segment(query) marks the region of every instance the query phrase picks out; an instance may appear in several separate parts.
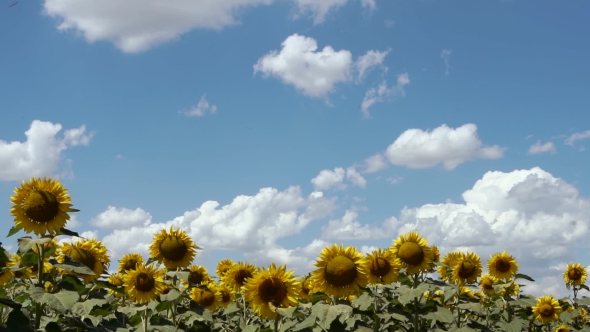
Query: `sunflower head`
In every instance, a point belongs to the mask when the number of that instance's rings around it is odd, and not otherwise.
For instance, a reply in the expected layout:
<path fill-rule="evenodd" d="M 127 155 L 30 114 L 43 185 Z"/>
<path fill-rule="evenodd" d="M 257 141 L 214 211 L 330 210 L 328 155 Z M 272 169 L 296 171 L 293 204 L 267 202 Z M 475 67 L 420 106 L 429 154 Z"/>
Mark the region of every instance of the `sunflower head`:
<path fill-rule="evenodd" d="M 109 276 L 108 281 L 111 284 L 115 286 L 123 286 L 124 284 L 124 277 L 122 273 L 114 273 Z M 122 297 L 125 295 L 111 289 L 107 289 L 108 293 L 116 297 Z"/>
<path fill-rule="evenodd" d="M 70 217 L 68 213 L 78 211 L 71 208 L 71 199 L 60 181 L 49 178 L 37 178 L 33 177 L 28 181 L 23 181 L 20 187 L 15 189 L 15 193 L 11 198 L 11 214 L 14 218 L 15 226 L 23 228 L 26 233 L 34 233 L 38 235 L 55 234 L 65 226 Z"/>
<path fill-rule="evenodd" d="M 507 281 L 511 279 L 516 273 L 518 269 L 518 264 L 514 258 L 505 251 L 492 255 L 488 261 L 488 269 L 490 274 L 496 278 L 501 280 L 502 279 Z"/>
<path fill-rule="evenodd" d="M 119 272 L 125 273 L 126 272 L 130 270 L 135 270 L 137 265 L 139 265 L 143 264 L 143 258 L 141 254 L 137 253 L 131 253 L 123 256 L 119 261 Z"/>
<path fill-rule="evenodd" d="M 183 285 L 187 288 L 193 286 L 197 286 L 203 284 L 205 285 L 211 282 L 212 280 L 208 273 L 206 268 L 202 266 L 198 265 L 192 265 L 189 270 L 189 274 L 187 280 L 182 280 Z"/>
<path fill-rule="evenodd" d="M 562 309 L 557 300 L 551 295 L 543 296 L 538 298 L 536 305 L 532 307 L 533 314 L 536 319 L 542 323 L 550 323 L 559 319 Z"/>
<path fill-rule="evenodd" d="M 567 324 L 563 324 L 559 326 L 555 329 L 555 332 L 569 332 L 570 330 L 568 325 Z"/>
<path fill-rule="evenodd" d="M 406 267 L 408 274 L 416 274 L 420 272 L 427 272 L 432 265 L 433 261 L 432 249 L 428 245 L 428 241 L 420 236 L 419 232 L 412 231 L 405 235 L 400 234 L 399 238 L 394 240 L 394 244 L 390 249 L 396 257 L 400 259 L 403 267 Z"/>
<path fill-rule="evenodd" d="M 313 285 L 312 280 L 310 277 L 304 276 L 299 278 L 299 282 L 301 286 L 299 297 L 300 300 L 306 300 L 311 301 L 313 292 Z"/>
<path fill-rule="evenodd" d="M 53 237 L 50 241 L 43 244 L 43 250 L 46 254 L 50 249 L 55 248 L 56 252 L 60 245 L 55 237 Z M 32 247 L 32 249 L 33 251 L 38 254 L 38 248 L 36 245 Z"/>
<path fill-rule="evenodd" d="M 84 265 L 94 272 L 94 275 L 79 275 L 73 272 L 72 274 L 82 277 L 86 283 L 88 283 L 99 278 L 107 269 L 110 263 L 110 259 L 108 256 L 106 247 L 99 241 L 95 239 L 88 239 L 69 243 L 63 243 L 60 249 L 60 256 L 58 257 L 58 261 L 63 262 L 66 256 Z"/>
<path fill-rule="evenodd" d="M 164 271 L 156 268 L 151 265 L 140 264 L 136 266 L 136 270 L 130 270 L 125 274 L 123 276 L 123 284 L 125 289 L 125 293 L 128 294 L 133 302 L 142 303 L 146 303 L 157 298 L 162 292 L 164 288 L 164 284 L 163 277 Z"/>
<path fill-rule="evenodd" d="M 371 284 L 390 284 L 397 281 L 399 274 L 399 270 L 402 265 L 400 260 L 394 256 L 394 254 L 389 250 L 377 249 L 366 255 L 365 262 L 365 266 L 368 273 L 368 282 Z"/>
<path fill-rule="evenodd" d="M 15 278 L 27 279 L 31 277 L 33 275 L 32 272 L 32 266 L 27 268 L 16 271 L 12 271 L 14 275 Z M 19 268 L 21 268 L 25 266 L 22 261 L 22 257 L 18 254 L 16 253 L 11 256 L 11 260 L 7 264 L 7 266 Z"/>
<path fill-rule="evenodd" d="M 564 278 L 566 285 L 575 286 L 579 286 L 585 283 L 587 276 L 587 271 L 585 267 L 578 263 L 573 264 L 568 264 L 565 271 L 563 272 Z"/>
<path fill-rule="evenodd" d="M 453 268 L 451 280 L 456 283 L 461 285 L 468 284 L 472 284 L 476 282 L 477 278 L 481 275 L 482 271 L 482 266 L 480 257 L 474 253 L 462 253 L 460 257 Z"/>
<path fill-rule="evenodd" d="M 492 276 L 487 273 L 480 277 L 479 285 L 484 294 L 489 295 L 494 294 L 495 290 L 493 286 L 496 281 L 496 279 Z"/>
<path fill-rule="evenodd" d="M 164 229 L 157 233 L 154 238 L 149 249 L 150 255 L 160 262 L 164 264 L 166 268 L 172 269 L 179 268 L 185 268 L 189 266 L 193 260 L 196 254 L 196 250 L 201 248 L 196 246 L 186 232 L 180 229 L 173 229 L 172 227 L 168 230 Z"/>
<path fill-rule="evenodd" d="M 204 289 L 196 287 L 192 287 L 190 293 L 190 299 L 197 303 L 203 307 L 211 311 L 214 311 L 221 305 L 222 297 L 221 293 L 213 287 L 215 289 Z"/>
<path fill-rule="evenodd" d="M 220 261 L 219 261 L 216 268 L 216 273 L 219 280 L 223 280 L 224 277 L 227 271 L 232 268 L 235 264 L 232 259 L 224 259 Z"/>
<path fill-rule="evenodd" d="M 437 267 L 436 263 L 440 262 L 440 252 L 438 246 L 434 245 L 433 245 L 429 248 L 431 248 L 432 256 L 432 262 L 428 270 L 428 273 L 432 273 L 436 272 L 437 268 Z"/>
<path fill-rule="evenodd" d="M 207 286 L 210 290 L 219 292 L 221 296 L 221 300 L 220 305 L 225 308 L 226 307 L 231 303 L 235 301 L 235 293 L 224 284 L 217 284 L 213 282 L 210 282 Z"/>
<path fill-rule="evenodd" d="M 254 265 L 247 262 L 238 262 L 231 268 L 226 272 L 223 279 L 223 283 L 235 292 L 239 292 L 249 278 L 252 278 L 254 274 L 258 271 L 258 268 Z"/>
<path fill-rule="evenodd" d="M 339 245 L 333 245 L 323 249 L 314 266 L 319 268 L 312 272 L 314 291 L 321 292 L 340 298 L 344 298 L 348 296 L 359 292 L 361 287 L 365 287 L 368 283 L 368 273 L 364 257 L 353 247 L 348 247 L 344 248 L 343 245 Z"/>
<path fill-rule="evenodd" d="M 438 266 L 438 270 L 439 278 L 444 281 L 451 281 L 453 270 L 456 265 L 462 256 L 462 253 L 458 251 L 453 251 L 447 253 L 442 259 L 442 265 Z"/>

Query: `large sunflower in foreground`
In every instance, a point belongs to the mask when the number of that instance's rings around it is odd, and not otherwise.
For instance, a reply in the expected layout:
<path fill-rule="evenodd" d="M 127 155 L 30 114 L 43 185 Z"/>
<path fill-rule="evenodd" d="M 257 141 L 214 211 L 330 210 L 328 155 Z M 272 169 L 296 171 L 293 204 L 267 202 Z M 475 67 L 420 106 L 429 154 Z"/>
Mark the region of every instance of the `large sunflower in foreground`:
<path fill-rule="evenodd" d="M 562 308 L 557 300 L 550 295 L 539 297 L 536 304 L 532 309 L 534 317 L 538 320 L 543 323 L 550 323 L 559 319 L 559 315 L 562 313 Z"/>
<path fill-rule="evenodd" d="M 507 281 L 511 279 L 516 273 L 518 269 L 518 264 L 514 258 L 514 257 L 509 254 L 505 251 L 491 256 L 487 264 L 490 275 L 491 275 L 498 279 L 502 279 Z"/>
<path fill-rule="evenodd" d="M 587 271 L 585 267 L 578 263 L 573 264 L 568 264 L 565 271 L 563 272 L 564 280 L 567 285 L 579 286 L 585 283 L 587 276 Z"/>
<path fill-rule="evenodd" d="M 246 283 L 247 279 L 252 278 L 254 274 L 259 270 L 255 265 L 247 262 L 238 262 L 230 269 L 226 272 L 223 278 L 223 283 L 235 292 L 239 292 Z"/>
<path fill-rule="evenodd" d="M 149 249 L 151 256 L 164 265 L 167 269 L 184 268 L 189 266 L 193 260 L 196 254 L 196 249 L 201 249 L 196 246 L 184 230 L 178 229 L 173 229 L 172 227 L 168 230 L 164 229 L 156 234 Z"/>
<path fill-rule="evenodd" d="M 368 272 L 365 263 L 364 257 L 353 247 L 344 248 L 343 245 L 334 245 L 324 248 L 321 253 L 315 264 L 318 268 L 312 272 L 313 284 L 313 288 L 315 292 L 322 292 L 339 298 L 343 298 L 358 293 L 361 287 L 365 287 L 368 283 Z"/>
<path fill-rule="evenodd" d="M 189 273 L 187 280 L 182 280 L 182 284 L 187 288 L 191 286 L 196 286 L 204 284 L 205 285 L 214 280 L 209 276 L 206 267 L 198 265 L 192 265 L 188 271 Z"/>
<path fill-rule="evenodd" d="M 255 313 L 264 318 L 272 320 L 276 318 L 278 314 L 271 309 L 271 304 L 275 307 L 287 308 L 297 306 L 300 289 L 300 285 L 292 271 L 286 271 L 285 265 L 282 265 L 277 268 L 273 262 L 268 269 L 263 269 L 256 273 L 252 278 L 248 279 L 243 287 L 244 296 L 251 305 Z"/>
<path fill-rule="evenodd" d="M 496 279 L 492 276 L 486 273 L 480 277 L 479 283 L 480 287 L 484 294 L 489 295 L 494 294 L 495 290 L 493 286 L 496 281 Z"/>
<path fill-rule="evenodd" d="M 389 250 L 378 249 L 371 252 L 373 253 L 368 253 L 365 258 L 365 265 L 368 272 L 368 280 L 369 284 L 390 284 L 397 281 L 399 274 L 399 270 L 402 265 L 400 260 L 394 256 L 394 254 Z"/>
<path fill-rule="evenodd" d="M 23 181 L 20 187 L 15 189 L 15 193 L 11 198 L 11 214 L 14 218 L 15 226 L 23 228 L 26 233 L 34 233 L 38 235 L 55 234 L 66 225 L 67 221 L 70 219 L 69 212 L 77 212 L 77 210 L 71 208 L 71 199 L 63 185 L 60 181 L 49 178 L 37 178 L 33 177 L 28 181 Z"/>
<path fill-rule="evenodd" d="M 418 232 L 412 231 L 405 235 L 400 234 L 399 239 L 394 239 L 394 243 L 390 249 L 396 257 L 398 257 L 402 261 L 402 266 L 407 268 L 407 274 L 415 274 L 428 271 L 433 261 L 432 249 L 428 246 L 428 242 L 425 238 L 421 238 Z"/>
<path fill-rule="evenodd" d="M 131 253 L 124 255 L 119 261 L 119 268 L 118 266 L 119 271 L 124 273 L 130 270 L 135 270 L 137 265 L 139 265 L 143 264 L 143 258 L 141 254 L 137 253 Z"/>
<path fill-rule="evenodd" d="M 72 243 L 64 243 L 60 246 L 58 261 L 62 264 L 64 261 L 66 256 L 84 265 L 94 272 L 94 275 L 84 275 L 71 272 L 65 272 L 83 277 L 85 283 L 89 283 L 94 280 L 98 279 L 107 269 L 110 263 L 110 259 L 108 256 L 106 247 L 99 241 L 95 239 L 88 239 L 86 240 L 76 241 Z"/>
<path fill-rule="evenodd" d="M 155 268 L 151 265 L 146 265 L 142 264 L 137 266 L 135 270 L 129 270 L 123 277 L 123 284 L 125 289 L 125 293 L 128 294 L 133 302 L 142 303 L 146 303 L 157 298 L 164 291 L 164 285 L 163 278 L 164 270 Z"/>
<path fill-rule="evenodd" d="M 480 257 L 474 253 L 469 252 L 467 253 L 463 253 L 457 262 L 453 269 L 451 279 L 454 283 L 462 285 L 467 284 L 472 284 L 476 282 L 477 278 L 481 275 L 482 271 L 482 266 Z"/>
<path fill-rule="evenodd" d="M 235 264 L 232 259 L 224 259 L 220 261 L 219 261 L 216 267 L 216 273 L 219 280 L 222 280 L 228 270 L 232 268 Z"/>

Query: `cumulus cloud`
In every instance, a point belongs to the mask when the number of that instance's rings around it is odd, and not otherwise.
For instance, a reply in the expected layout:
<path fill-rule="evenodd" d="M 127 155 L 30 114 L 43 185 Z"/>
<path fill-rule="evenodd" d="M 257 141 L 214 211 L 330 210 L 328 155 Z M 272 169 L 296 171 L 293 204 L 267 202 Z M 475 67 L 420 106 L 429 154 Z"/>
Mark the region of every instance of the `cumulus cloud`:
<path fill-rule="evenodd" d="M 393 237 L 397 228 L 397 219 L 394 217 L 386 219 L 383 223 L 381 227 L 373 227 L 367 224 L 363 225 L 358 221 L 358 212 L 351 210 L 347 210 L 341 219 L 337 219 L 329 220 L 327 225 L 322 228 L 322 239 L 331 240 L 369 240 L 374 239 L 389 238 Z"/>
<path fill-rule="evenodd" d="M 322 191 L 332 189 L 342 190 L 348 187 L 344 182 L 345 179 L 351 183 L 354 186 L 365 188 L 367 181 L 355 168 L 351 166 L 346 171 L 340 167 L 334 168 L 333 170 L 327 169 L 323 170 L 315 177 L 311 181 L 316 191 Z"/>
<path fill-rule="evenodd" d="M 363 173 L 373 173 L 384 169 L 388 167 L 387 161 L 384 155 L 380 153 L 372 156 L 364 160 L 364 168 Z"/>
<path fill-rule="evenodd" d="M 431 168 L 441 163 L 445 169 L 450 170 L 467 161 L 478 159 L 497 159 L 502 158 L 505 150 L 497 145 L 489 146 L 484 146 L 479 138 L 477 134 L 477 126 L 474 124 L 466 124 L 457 128 L 451 128 L 444 124 L 431 131 L 426 131 L 419 129 L 409 129 L 404 132 L 389 146 L 384 154 L 391 164 L 413 168 Z"/>
<path fill-rule="evenodd" d="M 360 56 L 357 60 L 355 64 L 358 74 L 358 79 L 362 80 L 367 73 L 372 69 L 377 66 L 382 65 L 384 60 L 386 56 L 390 53 L 391 49 L 388 49 L 384 51 L 380 51 L 370 50 L 364 55 Z"/>
<path fill-rule="evenodd" d="M 449 75 L 450 71 L 450 59 L 452 52 L 452 50 L 450 49 L 444 49 L 441 53 L 441 57 L 443 60 L 445 64 L 445 75 Z"/>
<path fill-rule="evenodd" d="M 553 142 L 547 142 L 543 144 L 542 145 L 540 141 L 537 141 L 537 142 L 529 147 L 527 154 L 534 155 L 534 154 L 549 153 L 554 154 L 557 152 L 555 146 Z"/>
<path fill-rule="evenodd" d="M 199 102 L 196 107 L 193 107 L 188 110 L 182 111 L 180 112 L 183 114 L 187 116 L 201 117 L 204 116 L 209 113 L 210 114 L 215 114 L 217 111 L 217 106 L 215 105 L 210 105 L 208 101 L 206 99 L 206 94 L 204 94 L 201 98 Z"/>
<path fill-rule="evenodd" d="M 365 189 L 367 181 L 359 172 L 358 173 L 354 167 L 348 167 L 346 173 L 346 179 L 351 182 L 354 186 L 357 186 Z"/>
<path fill-rule="evenodd" d="M 19 181 L 34 176 L 43 176 L 60 175 L 71 176 L 71 172 L 69 168 L 71 165 L 71 161 L 63 160 L 63 152 L 71 147 L 88 145 L 93 137 L 95 132 L 87 132 L 85 124 L 77 128 L 69 129 L 64 132 L 63 139 L 57 136 L 62 129 L 62 125 L 38 120 L 34 120 L 31 124 L 30 128 L 24 133 L 27 139 L 23 142 L 17 141 L 8 142 L 0 139 L 0 181 Z"/>
<path fill-rule="evenodd" d="M 587 131 L 575 133 L 571 134 L 566 140 L 565 143 L 568 145 L 573 146 L 576 141 L 584 140 L 585 139 L 590 138 L 590 130 L 587 130 Z"/>
<path fill-rule="evenodd" d="M 299 10 L 299 12 L 294 16 L 297 18 L 303 15 L 310 14 L 314 19 L 314 24 L 320 24 L 324 22 L 326 17 L 329 12 L 345 5 L 348 0 L 294 0 Z"/>
<path fill-rule="evenodd" d="M 410 83 L 409 75 L 406 73 L 398 75 L 397 82 L 396 86 L 388 86 L 386 81 L 384 80 L 380 83 L 378 87 L 373 87 L 367 90 L 364 98 L 361 104 L 361 112 L 365 118 L 369 118 L 370 116 L 369 108 L 375 104 L 379 102 L 383 102 L 384 98 L 396 96 L 405 96 L 405 91 L 404 87 Z"/>
<path fill-rule="evenodd" d="M 151 215 L 142 209 L 140 208 L 133 209 L 123 208 L 119 208 L 109 205 L 107 209 L 91 220 L 91 224 L 100 228 L 111 229 L 122 228 L 120 227 L 146 226 L 151 223 Z"/>

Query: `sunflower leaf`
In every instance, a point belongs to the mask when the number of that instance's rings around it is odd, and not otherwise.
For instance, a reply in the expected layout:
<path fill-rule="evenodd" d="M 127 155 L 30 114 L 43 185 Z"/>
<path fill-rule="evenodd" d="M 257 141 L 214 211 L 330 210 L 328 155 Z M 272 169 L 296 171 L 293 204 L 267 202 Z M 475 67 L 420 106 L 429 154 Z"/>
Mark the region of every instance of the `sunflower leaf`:
<path fill-rule="evenodd" d="M 229 314 L 239 311 L 240 309 L 237 304 L 236 302 L 231 302 L 224 310 L 224 314 L 228 315 Z"/>
<path fill-rule="evenodd" d="M 60 263 L 54 259 L 50 260 L 50 263 L 56 267 L 66 271 L 87 275 L 96 275 L 91 269 L 84 265 L 78 262 L 73 260 L 67 256 L 64 256 L 64 262 Z"/>
<path fill-rule="evenodd" d="M 293 329 L 294 332 L 299 331 L 304 329 L 313 327 L 315 325 L 317 317 L 313 314 L 311 314 L 304 320 L 300 323 L 296 325 Z"/>
<path fill-rule="evenodd" d="M 7 237 L 9 237 L 17 233 L 24 228 L 23 224 L 18 223 L 20 224 L 18 224 L 14 226 L 10 229 L 8 234 Z"/>
<path fill-rule="evenodd" d="M 107 281 L 102 281 L 98 280 L 97 282 L 96 280 L 96 287 L 99 288 L 106 288 L 114 291 L 121 294 L 125 294 L 123 287 L 117 286 L 114 285 Z"/>
<path fill-rule="evenodd" d="M 424 317 L 427 319 L 432 319 L 435 321 L 445 323 L 449 323 L 453 321 L 454 319 L 453 313 L 449 310 L 443 307 L 437 307 L 437 310 L 432 312 L 427 313 Z"/>
<path fill-rule="evenodd" d="M 73 275 L 69 275 L 65 274 L 67 275 L 63 275 L 62 279 L 58 284 L 59 288 L 64 289 L 71 291 L 75 291 L 80 294 L 84 292 L 85 288 L 84 284 L 75 276 Z"/>
<path fill-rule="evenodd" d="M 366 292 L 365 292 L 359 297 L 354 299 L 351 303 L 352 306 L 364 311 L 368 310 L 370 306 L 374 303 L 374 298 Z"/>
<path fill-rule="evenodd" d="M 519 332 L 521 331 L 524 324 L 524 320 L 520 319 L 515 319 L 510 322 L 505 322 L 499 321 L 498 324 L 502 331 L 511 332 Z"/>
<path fill-rule="evenodd" d="M 66 212 L 80 212 L 80 210 L 72 208 L 68 208 L 68 211 Z"/>
<path fill-rule="evenodd" d="M 517 273 L 514 277 L 515 281 L 517 279 L 524 279 L 529 281 L 534 282 L 535 280 L 529 276 L 524 274 Z"/>
<path fill-rule="evenodd" d="M 178 290 L 174 289 L 172 289 L 166 294 L 161 294 L 160 296 L 160 300 L 163 301 L 173 301 L 177 299 L 181 294 Z"/>
<path fill-rule="evenodd" d="M 297 307 L 291 307 L 287 308 L 278 308 L 277 307 L 276 312 L 282 316 L 289 318 L 292 318 L 295 311 L 296 311 Z"/>
<path fill-rule="evenodd" d="M 78 301 L 80 295 L 76 292 L 63 290 L 56 294 L 46 293 L 43 287 L 36 286 L 31 288 L 28 292 L 31 297 L 31 299 L 37 302 L 47 304 L 51 308 L 58 311 L 63 312 L 71 309 Z"/>
<path fill-rule="evenodd" d="M 60 229 L 59 229 L 56 235 L 63 235 L 79 237 L 81 236 L 76 232 L 69 230 L 63 227 Z"/>
<path fill-rule="evenodd" d="M 9 262 L 10 260 L 8 251 L 7 251 L 1 246 L 2 244 L 0 243 L 0 262 Z"/>
<path fill-rule="evenodd" d="M 50 237 L 41 237 L 43 238 L 33 240 L 31 237 L 26 236 L 18 239 L 17 240 L 18 245 L 20 254 L 23 255 L 28 252 L 34 247 L 37 245 L 41 246 L 46 244 L 47 243 L 51 242 L 52 238 Z"/>
<path fill-rule="evenodd" d="M 22 306 L 21 304 L 12 300 L 4 298 L 0 298 L 0 304 L 4 305 L 16 310 L 20 310 Z"/>
<path fill-rule="evenodd" d="M 582 289 L 584 289 L 588 291 L 590 291 L 590 289 L 587 285 L 583 284 L 582 283 L 579 287 Z"/>

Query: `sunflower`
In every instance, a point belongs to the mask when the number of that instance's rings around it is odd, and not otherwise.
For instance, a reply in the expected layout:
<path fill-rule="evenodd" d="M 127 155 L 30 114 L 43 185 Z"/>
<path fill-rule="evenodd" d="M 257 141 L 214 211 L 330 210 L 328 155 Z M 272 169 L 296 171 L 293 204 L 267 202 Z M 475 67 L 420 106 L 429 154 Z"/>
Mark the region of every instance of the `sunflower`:
<path fill-rule="evenodd" d="M 486 295 L 490 295 L 495 293 L 495 289 L 494 289 L 493 285 L 497 280 L 492 276 L 487 273 L 480 277 L 479 284 L 481 289 Z"/>
<path fill-rule="evenodd" d="M 143 264 L 143 258 L 141 254 L 137 253 L 131 253 L 123 256 L 119 261 L 119 272 L 123 272 L 124 273 L 130 270 L 135 270 L 137 265 L 139 265 Z"/>
<path fill-rule="evenodd" d="M 27 267 L 29 268 L 22 269 L 18 271 L 12 271 L 14 275 L 15 278 L 29 279 L 33 274 L 32 269 L 32 267 Z M 25 266 L 22 261 L 22 257 L 16 253 L 11 256 L 11 260 L 6 265 L 10 267 L 21 268 Z"/>
<path fill-rule="evenodd" d="M 155 268 L 151 265 L 140 264 L 136 266 L 136 270 L 130 270 L 122 276 L 125 293 L 128 294 L 133 302 L 146 303 L 157 298 L 162 293 L 164 286 L 163 278 L 164 270 Z"/>
<path fill-rule="evenodd" d="M 510 280 L 516 273 L 518 269 L 518 264 L 514 258 L 505 251 L 492 255 L 488 262 L 488 269 L 490 274 L 496 278 L 500 280 L 502 279 L 506 281 Z"/>
<path fill-rule="evenodd" d="M 550 323 L 559 319 L 562 309 L 557 300 L 550 295 L 539 297 L 536 304 L 532 309 L 534 317 L 538 320 L 543 323 Z"/>
<path fill-rule="evenodd" d="M 64 227 L 70 218 L 67 212 L 77 212 L 77 210 L 71 208 L 71 199 L 60 181 L 49 178 L 37 178 L 33 177 L 28 181 L 22 181 L 20 188 L 15 188 L 15 195 L 11 196 L 11 214 L 14 218 L 15 226 L 23 228 L 26 233 L 34 233 L 38 235 L 55 234 Z"/>
<path fill-rule="evenodd" d="M 182 284 L 187 288 L 191 286 L 197 286 L 203 284 L 207 284 L 213 280 L 209 275 L 206 268 L 204 266 L 196 265 L 192 265 L 189 270 L 188 280 L 182 280 Z"/>
<path fill-rule="evenodd" d="M 430 273 L 434 273 L 437 269 L 437 267 L 436 262 L 437 264 L 440 260 L 440 252 L 438 246 L 434 245 L 432 247 L 431 245 L 432 258 L 432 262 L 427 272 Z"/>
<path fill-rule="evenodd" d="M 223 283 L 235 292 L 239 292 L 249 278 L 252 278 L 255 273 L 257 272 L 258 268 L 254 265 L 247 262 L 238 262 L 231 268 L 226 272 L 223 278 Z"/>
<path fill-rule="evenodd" d="M 431 267 L 433 261 L 432 250 L 428 245 L 428 243 L 426 239 L 420 237 L 419 232 L 412 231 L 405 235 L 400 234 L 399 239 L 394 240 L 394 243 L 390 250 L 401 260 L 402 266 L 407 268 L 407 274 L 416 274 L 422 271 L 425 272 Z"/>
<path fill-rule="evenodd" d="M 221 300 L 220 305 L 224 307 L 224 308 L 228 306 L 229 304 L 235 301 L 235 293 L 230 290 L 225 284 L 216 284 L 212 282 L 211 282 L 206 286 L 211 290 L 215 289 L 217 291 L 221 294 Z"/>
<path fill-rule="evenodd" d="M 338 298 L 343 298 L 356 293 L 360 291 L 360 287 L 364 287 L 368 284 L 367 270 L 364 257 L 353 247 L 344 248 L 342 244 L 339 246 L 335 244 L 323 249 L 314 266 L 319 267 L 312 272 L 314 291 L 326 293 L 328 295 L 332 295 Z"/>
<path fill-rule="evenodd" d="M 114 273 L 109 276 L 108 281 L 111 284 L 118 287 L 123 286 L 124 282 L 124 274 L 119 272 L 120 273 Z M 123 294 L 115 291 L 111 289 L 106 290 L 112 295 L 119 298 L 126 296 Z"/>
<path fill-rule="evenodd" d="M 193 301 L 197 303 L 203 307 L 211 311 L 214 311 L 221 305 L 222 297 L 221 293 L 215 289 L 213 290 L 209 289 L 205 289 L 193 287 L 190 292 L 190 297 Z"/>
<path fill-rule="evenodd" d="M 503 296 L 506 292 L 507 289 L 509 293 L 508 294 L 513 297 L 517 297 L 520 293 L 519 283 L 513 282 L 510 287 L 506 287 L 499 292 L 499 296 Z"/>
<path fill-rule="evenodd" d="M 8 270 L 3 270 L 5 271 L 0 271 L 0 286 L 2 286 L 13 279 L 14 278 L 14 274 L 12 271 Z M 0 259 L 0 270 L 9 266 L 10 262 L 2 261 Z M 3 251 L 7 257 L 10 257 L 10 255 L 7 251 Z"/>
<path fill-rule="evenodd" d="M 308 277 L 304 276 L 305 277 L 300 277 L 299 281 L 301 286 L 299 297 L 300 300 L 306 300 L 311 301 L 313 292 L 313 288 L 312 279 Z"/>
<path fill-rule="evenodd" d="M 219 280 L 222 280 L 227 271 L 232 268 L 235 264 L 232 259 L 224 259 L 220 261 L 219 261 L 216 268 L 216 273 Z"/>
<path fill-rule="evenodd" d="M 196 254 L 196 249 L 201 249 L 195 245 L 191 239 L 184 230 L 178 229 L 173 229 L 172 227 L 168 230 L 164 229 L 156 234 L 149 249 L 151 256 L 155 258 L 159 262 L 164 264 L 166 268 L 185 268 L 189 266 L 193 260 Z"/>
<path fill-rule="evenodd" d="M 584 284 L 587 278 L 587 271 L 585 267 L 578 263 L 573 264 L 568 264 L 565 271 L 563 273 L 565 282 L 567 285 L 578 286 Z"/>
<path fill-rule="evenodd" d="M 453 269 L 456 265 L 462 256 L 462 253 L 457 251 L 448 252 L 443 258 L 441 263 L 445 265 L 438 266 L 438 270 L 439 278 L 444 281 L 450 281 L 452 276 Z"/>
<path fill-rule="evenodd" d="M 107 254 L 107 249 L 99 240 L 93 239 L 72 242 L 74 243 L 63 243 L 60 249 L 60 254 L 57 260 L 62 264 L 64 261 L 66 256 L 84 265 L 94 272 L 94 275 L 83 275 L 70 272 L 65 272 L 82 277 L 85 283 L 89 283 L 94 280 L 98 279 L 107 269 L 110 263 L 110 260 Z"/>
<path fill-rule="evenodd" d="M 43 259 L 43 269 L 44 273 L 48 273 L 52 271 L 55 267 L 49 262 L 50 257 Z M 30 267 L 31 271 L 30 273 L 33 278 L 36 278 L 38 275 L 38 264 L 36 264 Z"/>
<path fill-rule="evenodd" d="M 451 280 L 457 284 L 463 285 L 464 283 L 471 284 L 475 283 L 477 279 L 482 273 L 482 266 L 480 257 L 477 254 L 468 252 L 469 253 L 462 253 L 459 259 L 453 269 Z"/>
<path fill-rule="evenodd" d="M 555 332 L 569 332 L 570 330 L 568 325 L 567 324 L 563 324 L 559 326 L 555 329 Z"/>
<path fill-rule="evenodd" d="M 394 256 L 394 254 L 389 250 L 377 249 L 379 250 L 373 250 L 372 253 L 368 253 L 365 258 L 365 266 L 368 273 L 368 280 L 369 284 L 390 284 L 398 280 L 399 270 L 402 265 L 400 260 Z"/>
<path fill-rule="evenodd" d="M 49 281 L 46 281 L 44 285 L 45 292 L 53 294 L 58 292 L 59 291 L 59 287 L 55 285 Z"/>
<path fill-rule="evenodd" d="M 56 238 L 54 237 L 50 241 L 43 244 L 43 249 L 44 253 L 48 253 L 49 250 L 53 248 L 56 248 L 56 251 L 60 246 L 60 244 L 58 243 Z M 38 248 L 36 245 L 32 247 L 32 250 L 39 255 Z"/>
<path fill-rule="evenodd" d="M 586 321 L 588 316 L 587 310 L 586 309 L 582 307 L 578 307 L 578 312 L 579 314 L 577 318 L 578 319 L 582 321 Z"/>
<path fill-rule="evenodd" d="M 282 265 L 277 268 L 273 262 L 268 269 L 263 269 L 257 272 L 252 278 L 248 279 L 243 287 L 244 295 L 247 301 L 251 303 L 254 312 L 261 317 L 272 320 L 276 318 L 278 314 L 271 309 L 271 304 L 275 307 L 287 308 L 297 306 L 300 289 L 301 285 L 293 275 L 293 271 L 286 271 L 285 265 Z"/>

